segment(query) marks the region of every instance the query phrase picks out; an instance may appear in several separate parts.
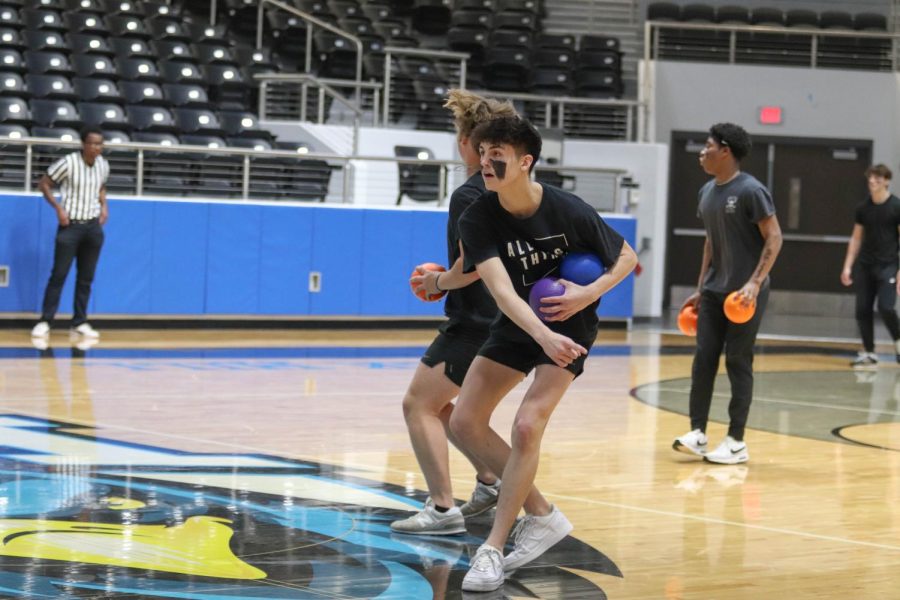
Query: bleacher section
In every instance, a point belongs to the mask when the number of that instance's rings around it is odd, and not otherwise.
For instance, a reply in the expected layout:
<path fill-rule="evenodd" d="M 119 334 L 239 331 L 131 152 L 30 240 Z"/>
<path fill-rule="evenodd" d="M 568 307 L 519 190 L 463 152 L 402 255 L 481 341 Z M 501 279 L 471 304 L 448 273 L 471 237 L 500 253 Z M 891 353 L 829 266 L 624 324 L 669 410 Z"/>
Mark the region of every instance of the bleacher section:
<path fill-rule="evenodd" d="M 291 5 L 314 19 L 360 39 L 361 55 L 354 41 L 267 2 L 261 24 L 257 0 L 222 0 L 212 26 L 207 0 L 188 0 L 172 5 L 150 0 L 0 0 L 0 134 L 69 140 L 84 123 L 101 127 L 113 141 L 195 146 L 190 155 L 203 160 L 203 167 L 188 168 L 169 153 L 146 152 L 143 156 L 147 192 L 241 197 L 247 193 L 242 157 L 198 152 L 196 147 L 316 151 L 308 144 L 284 144 L 259 126 L 259 73 L 310 74 L 352 97 L 358 58 L 362 56 L 361 110 L 385 116 L 383 125 L 442 131 L 453 129 L 448 113 L 441 107 L 448 89 L 461 83 L 464 51 L 466 87 L 498 95 L 531 95 L 517 100 L 518 108 L 537 123 L 558 128 L 568 137 L 628 139 L 635 120 L 632 112 L 602 102 L 624 96 L 621 40 L 601 33 L 579 35 L 546 33 L 546 0 L 286 0 Z M 808 65 L 820 67 L 892 69 L 891 38 L 866 36 L 867 32 L 885 32 L 888 24 L 882 14 L 756 8 L 656 2 L 648 6 L 647 19 L 676 25 L 660 29 L 653 56 L 667 59 Z M 253 197 L 324 199 L 333 167 L 321 161 L 258 156 L 250 157 L 251 168 L 272 178 L 252 184 Z M 310 83 L 302 104 L 299 82 L 267 90 L 266 119 L 322 118 L 327 123 L 347 123 L 345 107 Z M 128 177 L 138 170 L 138 152 L 112 148 L 116 178 L 111 187 L 122 194 L 138 191 Z M 0 183 L 17 182 L 24 173 L 23 146 L 0 147 Z M 779 31 L 720 31 L 690 28 L 694 24 L 777 26 Z M 540 98 L 574 97 L 599 102 L 594 104 L 544 102 Z M 817 37 L 808 30 L 855 32 L 849 37 Z M 52 148 L 40 148 L 36 166 L 41 167 L 53 157 Z M 386 102 L 376 106 L 375 96 L 381 86 Z M 423 55 L 421 51 L 444 51 L 444 58 Z M 259 26 L 263 48 L 255 47 Z"/>
<path fill-rule="evenodd" d="M 682 5 L 669 2 L 656 2 L 647 6 L 647 20 L 673 25 L 659 28 L 652 55 L 660 59 L 810 67 L 890 71 L 894 69 L 893 48 L 885 15 L 868 12 L 854 14 L 846 11 L 828 10 L 819 13 L 806 9 L 757 8 L 752 10 L 739 6 L 717 6 L 699 3 Z M 728 31 L 728 26 L 746 27 L 751 25 L 769 28 L 761 31 L 744 30 Z M 682 23 L 695 25 L 722 26 L 718 30 L 675 26 Z"/>

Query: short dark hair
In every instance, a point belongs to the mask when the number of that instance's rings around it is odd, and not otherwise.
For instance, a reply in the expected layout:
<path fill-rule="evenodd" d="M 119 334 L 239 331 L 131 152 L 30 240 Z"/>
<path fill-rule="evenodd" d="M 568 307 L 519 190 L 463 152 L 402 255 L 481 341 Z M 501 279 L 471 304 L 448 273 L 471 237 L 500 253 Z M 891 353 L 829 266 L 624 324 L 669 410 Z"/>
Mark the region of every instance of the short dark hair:
<path fill-rule="evenodd" d="M 873 175 L 879 177 L 881 177 L 887 180 L 892 180 L 892 172 L 886 165 L 882 164 L 878 164 L 869 167 L 865 172 L 865 177 L 868 178 Z"/>
<path fill-rule="evenodd" d="M 98 135 L 103 139 L 103 132 L 99 128 L 92 126 L 86 126 L 81 129 L 80 133 L 80 137 L 82 142 L 86 142 L 89 135 L 94 134 Z"/>
<path fill-rule="evenodd" d="M 721 146 L 725 146 L 729 148 L 735 159 L 739 162 L 748 155 L 752 147 L 752 142 L 750 137 L 744 129 L 738 125 L 731 123 L 720 123 L 712 126 L 709 131 L 710 137 Z"/>
<path fill-rule="evenodd" d="M 477 149 L 482 143 L 507 144 L 514 148 L 519 156 L 529 154 L 534 158 L 529 171 L 533 170 L 540 157 L 542 146 L 542 140 L 538 130 L 527 120 L 517 116 L 496 118 L 481 124 L 472 132 L 472 144 Z"/>

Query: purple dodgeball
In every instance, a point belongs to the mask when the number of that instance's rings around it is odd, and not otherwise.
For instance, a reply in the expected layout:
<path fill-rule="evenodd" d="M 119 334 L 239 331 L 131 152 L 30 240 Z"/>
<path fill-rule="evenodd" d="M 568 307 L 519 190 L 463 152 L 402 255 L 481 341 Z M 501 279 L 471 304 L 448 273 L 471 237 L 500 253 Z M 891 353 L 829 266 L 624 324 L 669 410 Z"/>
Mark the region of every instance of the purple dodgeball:
<path fill-rule="evenodd" d="M 541 312 L 542 303 L 542 299 L 546 297 L 559 296 L 564 295 L 565 291 L 565 287 L 554 277 L 544 277 L 536 282 L 532 287 L 529 294 L 529 303 L 532 309 L 538 317 L 544 320 L 553 315 L 547 315 Z"/>

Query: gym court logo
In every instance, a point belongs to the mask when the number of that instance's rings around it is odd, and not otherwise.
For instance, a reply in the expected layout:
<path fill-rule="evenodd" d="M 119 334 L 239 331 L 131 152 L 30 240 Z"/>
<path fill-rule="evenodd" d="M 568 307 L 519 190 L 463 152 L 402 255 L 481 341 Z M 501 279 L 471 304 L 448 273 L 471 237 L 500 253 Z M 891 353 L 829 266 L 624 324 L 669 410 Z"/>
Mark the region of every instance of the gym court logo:
<path fill-rule="evenodd" d="M 7 598 L 75 598 L 126 594 L 130 597 L 223 600 L 354 598 L 403 599 L 460 598 L 460 584 L 471 557 L 490 529 L 490 516 L 470 521 L 467 535 L 442 537 L 402 535 L 390 532 L 389 523 L 420 507 L 425 494 L 409 495 L 403 488 L 364 478 L 341 467 L 261 455 L 192 453 L 101 438 L 82 426 L 16 415 L 0 415 L 0 596 Z M 539 590 L 553 589 L 556 598 L 606 598 L 601 588 L 568 569 L 621 577 L 621 571 L 603 553 L 569 536 L 536 562 L 516 574 L 494 598 L 541 598 Z"/>

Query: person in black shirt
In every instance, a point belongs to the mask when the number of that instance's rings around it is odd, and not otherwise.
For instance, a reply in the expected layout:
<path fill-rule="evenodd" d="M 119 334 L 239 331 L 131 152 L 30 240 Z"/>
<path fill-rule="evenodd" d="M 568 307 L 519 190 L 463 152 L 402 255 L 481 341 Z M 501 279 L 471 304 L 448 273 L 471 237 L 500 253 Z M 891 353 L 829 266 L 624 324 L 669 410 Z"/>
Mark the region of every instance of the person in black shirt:
<path fill-rule="evenodd" d="M 700 153 L 700 166 L 713 178 L 702 187 L 699 194 L 698 216 L 703 220 L 706 234 L 697 289 L 681 306 L 693 305 L 699 315 L 689 405 L 691 431 L 675 439 L 672 446 L 675 450 L 699 455 L 708 462 L 730 464 L 747 462 L 750 456 L 743 435 L 752 401 L 754 380 L 753 371 L 754 346 L 769 294 L 769 273 L 782 247 L 782 235 L 771 193 L 754 177 L 741 171 L 740 162 L 752 148 L 751 138 L 743 128 L 730 122 L 712 125 L 704 148 Z M 726 368 L 731 386 L 731 397 L 728 408 L 730 420 L 727 436 L 714 450 L 708 452 L 706 430 L 715 381 L 724 349 Z M 732 323 L 724 314 L 723 307 L 726 297 L 737 290 L 746 305 L 755 301 L 756 308 L 752 318 L 743 324 Z"/>
<path fill-rule="evenodd" d="M 490 591 L 503 585 L 504 575 L 535 559 L 571 532 L 572 525 L 533 485 L 538 465 L 542 435 L 557 404 L 583 366 L 598 329 L 596 310 L 600 298 L 630 273 L 638 262 L 633 249 L 589 206 L 571 193 L 532 181 L 530 176 L 541 149 L 541 137 L 532 125 L 522 118 L 499 118 L 482 125 L 473 133 L 481 155 L 481 169 L 488 192 L 466 210 L 458 223 L 463 246 L 465 272 L 477 271 L 502 310 L 465 379 L 449 425 L 459 441 L 497 473 L 501 473 L 502 485 L 492 531 L 474 557 L 461 589 L 468 591 Z M 555 275 L 566 252 L 591 252 L 598 256 L 608 270 L 594 282 L 583 287 L 564 280 L 565 294 L 544 299 L 543 321 L 526 302 L 531 286 L 543 277 Z M 512 430 L 510 447 L 489 425 L 495 406 L 533 369 L 535 377 L 519 407 Z M 526 515 L 516 527 L 514 549 L 504 559 L 502 550 L 518 513 L 524 507 Z"/>
<path fill-rule="evenodd" d="M 900 363 L 900 325 L 895 307 L 897 295 L 900 291 L 898 252 L 900 245 L 898 230 L 900 226 L 900 200 L 889 191 L 892 174 L 887 166 L 881 164 L 870 167 L 865 173 L 870 196 L 856 209 L 855 222 L 849 242 L 840 279 L 844 286 L 856 285 L 856 317 L 863 343 L 863 350 L 851 364 L 855 368 L 876 367 L 878 362 L 874 349 L 874 322 L 873 305 L 877 301 L 878 310 L 894 341 L 896 358 Z"/>
<path fill-rule="evenodd" d="M 417 268 L 419 275 L 412 278 L 413 284 L 430 296 L 449 289 L 445 304 L 446 322 L 441 325 L 439 334 L 424 354 L 403 400 L 403 410 L 413 448 L 429 489 L 430 497 L 421 511 L 408 518 L 391 523 L 391 529 L 396 532 L 438 535 L 456 534 L 465 532 L 464 518 L 480 514 L 495 506 L 498 497 L 499 481 L 494 473 L 463 448 L 459 447 L 476 469 L 476 486 L 469 501 L 459 508 L 455 506 L 449 472 L 448 438 L 457 445 L 447 430 L 454 399 L 478 350 L 487 338 L 490 324 L 497 312 L 497 306 L 476 274 L 463 274 L 457 223 L 460 216 L 484 191 L 484 183 L 479 171 L 479 156 L 469 137 L 476 126 L 495 117 L 515 115 L 515 109 L 510 103 L 484 98 L 464 90 L 450 90 L 445 106 L 453 113 L 460 156 L 465 164 L 469 179 L 451 195 L 447 233 L 449 271 L 441 273 Z"/>

